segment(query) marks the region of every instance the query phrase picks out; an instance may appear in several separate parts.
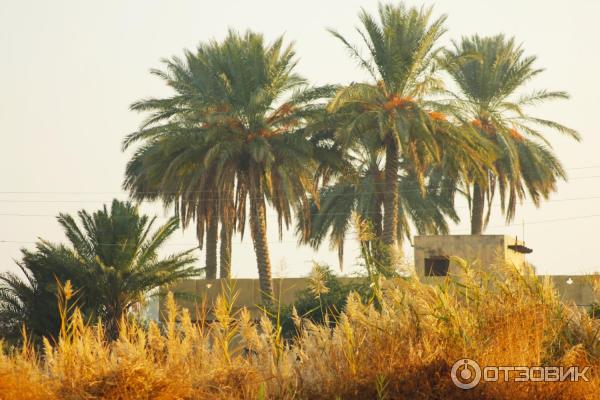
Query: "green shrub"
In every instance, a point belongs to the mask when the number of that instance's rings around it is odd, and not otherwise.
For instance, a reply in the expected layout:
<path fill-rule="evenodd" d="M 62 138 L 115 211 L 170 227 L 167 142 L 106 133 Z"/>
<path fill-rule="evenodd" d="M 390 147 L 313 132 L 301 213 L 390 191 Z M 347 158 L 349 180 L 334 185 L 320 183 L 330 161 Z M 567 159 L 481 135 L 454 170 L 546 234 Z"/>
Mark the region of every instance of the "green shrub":
<path fill-rule="evenodd" d="M 307 288 L 298 293 L 293 304 L 284 306 L 279 310 L 279 322 L 281 326 L 283 336 L 289 339 L 295 335 L 296 329 L 293 319 L 293 309 L 294 307 L 298 316 L 312 322 L 321 324 L 327 320 L 330 325 L 335 325 L 338 317 L 345 307 L 348 296 L 351 292 L 357 292 L 366 302 L 370 297 L 370 290 L 368 279 L 359 282 L 343 283 L 327 265 L 315 264 L 309 278 L 309 284 Z M 271 314 L 276 316 L 276 312 Z"/>

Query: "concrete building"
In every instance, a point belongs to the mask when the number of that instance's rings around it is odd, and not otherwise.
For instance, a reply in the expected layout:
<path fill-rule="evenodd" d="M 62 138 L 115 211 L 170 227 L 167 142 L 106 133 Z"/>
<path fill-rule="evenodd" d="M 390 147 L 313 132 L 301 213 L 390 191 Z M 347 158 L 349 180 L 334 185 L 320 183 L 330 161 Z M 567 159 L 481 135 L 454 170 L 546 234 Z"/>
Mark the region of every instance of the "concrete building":
<path fill-rule="evenodd" d="M 459 258 L 474 266 L 492 267 L 498 265 L 511 265 L 522 271 L 526 261 L 524 255 L 531 252 L 522 242 L 513 237 L 502 235 L 430 235 L 428 236 L 415 236 L 414 241 L 414 253 L 415 271 L 420 278 L 440 278 L 448 276 L 459 277 L 462 271 L 456 258 Z"/>
<path fill-rule="evenodd" d="M 421 281 L 430 284 L 439 284 L 449 277 L 460 282 L 462 270 L 456 257 L 462 259 L 470 265 L 488 268 L 504 265 L 512 266 L 522 271 L 527 262 L 525 256 L 533 251 L 515 237 L 503 235 L 430 235 L 426 236 L 415 236 L 414 241 L 414 253 L 415 271 Z M 570 276 L 566 275 L 550 275 L 539 277 L 550 279 L 563 301 L 575 303 L 579 306 L 588 307 L 594 302 L 594 293 L 592 287 L 592 281 L 594 277 L 583 275 Z"/>

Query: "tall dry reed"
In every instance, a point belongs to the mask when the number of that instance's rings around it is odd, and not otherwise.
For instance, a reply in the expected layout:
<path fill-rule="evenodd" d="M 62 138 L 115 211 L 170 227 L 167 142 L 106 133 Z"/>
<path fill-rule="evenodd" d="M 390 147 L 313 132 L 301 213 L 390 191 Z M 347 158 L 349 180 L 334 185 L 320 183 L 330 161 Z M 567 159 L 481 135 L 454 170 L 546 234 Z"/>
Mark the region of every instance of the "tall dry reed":
<path fill-rule="evenodd" d="M 358 295 L 350 295 L 345 311 L 334 324 L 315 324 L 295 316 L 299 337 L 290 343 L 282 339 L 280 327 L 265 316 L 254 322 L 247 310 L 234 311 L 235 294 L 220 297 L 214 306 L 215 323 L 194 325 L 188 311 L 178 309 L 172 297 L 168 298 L 168 313 L 161 328 L 153 323 L 144 328 L 134 321 L 122 322 L 118 341 L 107 342 L 100 324 L 89 327 L 75 308 L 67 318 L 68 298 L 63 298 L 64 328 L 56 342 L 45 340 L 43 350 L 37 351 L 26 341 L 21 349 L 4 349 L 0 354 L 0 399 L 387 399 L 446 399 L 458 398 L 489 399 L 598 399 L 600 384 L 594 369 L 600 366 L 599 321 L 590 318 L 585 311 L 560 302 L 550 282 L 506 268 L 490 273 L 464 267 L 464 275 L 458 283 L 448 281 L 436 287 L 423 284 L 416 279 L 384 281 L 377 284 L 376 301 L 365 305 Z M 474 359 L 481 365 L 592 365 L 591 382 L 566 383 L 483 383 L 468 392 L 458 389 L 451 383 L 450 370 L 454 362 L 463 357 Z"/>

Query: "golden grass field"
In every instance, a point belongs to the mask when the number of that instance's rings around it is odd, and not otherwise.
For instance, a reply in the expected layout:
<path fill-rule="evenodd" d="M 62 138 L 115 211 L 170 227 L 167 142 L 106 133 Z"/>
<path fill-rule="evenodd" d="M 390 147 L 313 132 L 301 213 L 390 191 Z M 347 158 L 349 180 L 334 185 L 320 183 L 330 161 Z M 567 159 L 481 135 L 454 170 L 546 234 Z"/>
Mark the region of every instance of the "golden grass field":
<path fill-rule="evenodd" d="M 600 395 L 600 380 L 595 370 L 600 364 L 599 321 L 590 318 L 585 311 L 560 302 L 550 284 L 531 275 L 523 276 L 509 270 L 487 275 L 470 269 L 464 284 L 433 287 L 411 280 L 382 284 L 377 296 L 380 307 L 363 304 L 357 296 L 351 295 L 346 309 L 332 329 L 297 319 L 298 338 L 292 342 L 284 342 L 277 327 L 266 317 L 255 323 L 246 311 L 232 313 L 232 299 L 220 298 L 215 305 L 216 322 L 208 325 L 193 325 L 188 310 L 178 310 L 172 297 L 163 329 L 154 324 L 144 329 L 134 322 L 122 323 L 120 339 L 108 344 L 100 327 L 86 325 L 76 310 L 71 314 L 56 345 L 46 340 L 42 349 L 35 351 L 31 345 L 11 350 L 5 348 L 0 355 L 0 399 L 360 399 L 597 399 Z M 467 391 L 456 388 L 450 378 L 451 365 L 463 356 L 474 359 L 481 365 L 575 365 L 592 367 L 589 382 L 483 383 Z"/>

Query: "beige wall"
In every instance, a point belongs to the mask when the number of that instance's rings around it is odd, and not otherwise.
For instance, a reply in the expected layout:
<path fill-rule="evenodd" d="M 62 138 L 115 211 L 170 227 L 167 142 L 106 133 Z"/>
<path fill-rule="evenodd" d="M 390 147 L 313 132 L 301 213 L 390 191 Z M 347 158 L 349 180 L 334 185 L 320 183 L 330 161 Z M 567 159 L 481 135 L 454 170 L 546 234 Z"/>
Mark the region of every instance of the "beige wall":
<path fill-rule="evenodd" d="M 166 292 L 170 291 L 174 293 L 176 297 L 177 304 L 182 307 L 188 308 L 192 313 L 205 302 L 209 308 L 220 294 L 227 296 L 236 293 L 236 298 L 234 303 L 238 308 L 242 306 L 248 308 L 252 315 L 258 315 L 260 311 L 259 308 L 261 294 L 258 279 L 233 279 L 229 281 L 217 279 L 213 280 L 198 279 L 182 281 L 175 286 L 170 288 L 164 288 L 161 292 L 159 306 L 159 312 L 162 316 L 165 311 L 165 298 Z M 285 279 L 274 279 L 273 284 L 274 294 L 275 298 L 280 300 L 282 304 L 291 304 L 295 299 L 299 291 L 307 287 L 307 278 L 287 278 Z M 213 317 L 209 309 L 208 319 Z"/>
<path fill-rule="evenodd" d="M 447 278 L 424 276 L 424 259 L 433 256 L 458 257 L 472 265 L 489 266 L 507 264 L 521 268 L 526 261 L 524 255 L 508 248 L 508 246 L 518 243 L 513 237 L 501 235 L 438 235 L 436 236 L 416 236 L 414 242 L 414 250 L 415 268 L 417 275 L 422 282 L 434 285 L 443 284 Z M 175 287 L 162 289 L 159 304 L 159 314 L 164 316 L 165 306 L 165 295 L 168 290 L 176 294 L 178 304 L 189 309 L 193 314 L 198 305 L 204 302 L 209 306 L 213 304 L 219 294 L 228 294 L 228 284 L 231 291 L 237 293 L 236 308 L 245 307 L 255 316 L 259 315 L 260 294 L 259 283 L 257 279 L 235 279 L 228 281 L 218 280 L 189 280 L 178 283 Z M 588 306 L 595 301 L 590 276 L 549 276 L 563 300 L 581 306 Z M 298 293 L 308 286 L 308 278 L 286 278 L 273 280 L 275 296 L 283 304 L 292 304 Z M 460 280 L 461 269 L 456 261 L 451 261 L 449 271 L 452 278 Z M 347 282 L 360 278 L 340 278 Z M 213 318 L 209 307 L 207 319 Z"/>
<path fill-rule="evenodd" d="M 565 303 L 588 307 L 589 306 L 596 301 L 594 295 L 591 282 L 592 276 L 586 275 L 576 275 L 572 276 L 562 275 L 539 275 L 539 279 L 550 279 L 562 300 Z M 421 282 L 431 285 L 444 285 L 446 278 L 442 277 L 420 277 Z"/>
<path fill-rule="evenodd" d="M 174 286 L 162 288 L 159 295 L 159 316 L 165 315 L 166 309 L 166 294 L 171 291 L 175 296 L 177 305 L 189 309 L 194 320 L 197 312 L 205 304 L 208 312 L 207 319 L 213 319 L 211 307 L 219 295 L 231 297 L 231 293 L 236 293 L 234 308 L 246 307 L 253 316 L 259 316 L 261 312 L 259 307 L 261 298 L 258 279 L 233 279 L 228 281 L 219 279 L 212 280 L 198 279 L 181 281 Z M 274 296 L 284 305 L 292 304 L 300 292 L 308 287 L 308 278 L 273 279 Z M 344 284 L 364 278 L 353 278 L 343 277 L 339 279 Z"/>
<path fill-rule="evenodd" d="M 595 298 L 592 286 L 592 279 L 598 279 L 594 276 L 584 275 L 575 276 L 557 275 L 548 276 L 551 280 L 564 301 L 569 303 L 573 303 L 579 306 L 588 306 L 595 302 Z"/>
<path fill-rule="evenodd" d="M 165 295 L 168 290 L 184 296 L 175 298 L 178 305 L 189 309 L 194 320 L 195 309 L 205 301 L 208 309 L 207 319 L 213 318 L 210 308 L 220 293 L 226 295 L 227 291 L 225 281 L 215 280 L 189 280 L 181 282 L 174 287 L 162 290 L 159 302 L 159 316 L 165 316 Z M 586 307 L 594 303 L 594 294 L 592 290 L 591 276 L 568 276 L 540 276 L 541 279 L 550 278 L 556 289 L 564 302 Z M 245 306 L 255 318 L 261 314 L 258 305 L 260 301 L 260 292 L 258 288 L 258 280 L 248 279 L 238 279 L 230 281 L 232 286 L 238 294 L 235 304 L 235 310 Z M 308 282 L 307 278 L 288 278 L 274 281 L 274 289 L 277 297 L 281 293 L 282 304 L 292 304 L 299 291 L 307 287 Z M 444 284 L 446 277 L 422 277 L 421 281 L 428 284 L 435 285 Z M 349 282 L 360 278 L 344 278 L 344 281 Z"/>

